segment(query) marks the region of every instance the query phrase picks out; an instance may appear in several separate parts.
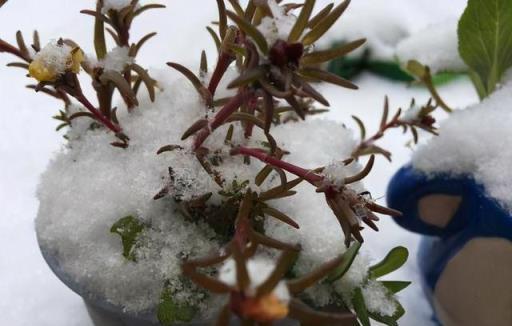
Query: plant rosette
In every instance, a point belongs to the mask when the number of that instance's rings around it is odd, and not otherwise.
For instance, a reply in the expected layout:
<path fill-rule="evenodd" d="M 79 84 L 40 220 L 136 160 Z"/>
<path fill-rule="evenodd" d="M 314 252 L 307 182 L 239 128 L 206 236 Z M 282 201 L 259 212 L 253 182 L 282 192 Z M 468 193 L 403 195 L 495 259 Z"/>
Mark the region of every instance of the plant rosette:
<path fill-rule="evenodd" d="M 69 142 L 51 162 L 42 177 L 38 192 L 40 206 L 36 222 L 39 245 L 45 258 L 56 275 L 100 314 L 114 315 L 118 320 L 127 319 L 126 325 L 145 322 L 149 325 L 156 324 L 159 307 L 163 304 L 174 305 L 173 322 L 189 322 L 213 319 L 224 300 L 207 293 L 182 277 L 180 265 L 184 258 L 206 255 L 219 250 L 225 240 L 224 230 L 216 229 L 202 220 L 184 213 L 179 202 L 211 192 L 208 204 L 214 207 L 223 201 L 223 194 L 249 186 L 260 193 L 279 185 L 279 175 L 271 175 L 263 185 L 241 185 L 241 181 L 248 180 L 265 166 L 255 159 L 250 165 L 240 164 L 241 157 L 229 155 L 229 149 L 217 153 L 224 164 L 217 166 L 227 179 L 228 188 L 221 189 L 187 150 L 177 150 L 156 155 L 157 150 L 164 144 L 178 142 L 186 127 L 198 117 L 209 113 L 194 87 L 185 79 L 169 79 L 168 72 L 158 74 L 160 93 L 153 104 L 147 99 L 141 99 L 136 112 L 118 114 L 118 119 L 130 136 L 130 147 L 123 149 L 109 145 L 110 135 L 93 127 L 88 120 L 76 120 L 67 135 Z M 302 250 L 293 268 L 293 274 L 300 275 L 345 251 L 344 241 L 337 221 L 319 195 L 305 185 L 298 185 L 297 194 L 291 198 L 274 200 L 273 206 L 295 219 L 300 228 L 296 229 L 275 219 L 261 219 L 266 234 L 284 242 L 300 244 Z M 349 129 L 333 121 L 314 119 L 299 123 L 291 122 L 275 126 L 273 133 L 289 153 L 286 157 L 304 166 L 317 167 L 324 163 L 350 156 L 356 144 Z M 352 266 L 340 280 L 324 283 L 307 290 L 306 296 L 318 306 L 347 302 L 350 306 L 354 290 L 359 288 L 371 314 L 391 317 L 402 309 L 390 290 L 370 276 L 370 266 L 366 256 L 357 255 Z M 240 123 L 235 121 L 232 141 L 249 145 L 266 141 L 263 133 L 246 140 Z M 154 196 L 169 177 L 169 168 L 173 170 L 174 187 L 166 198 L 154 201 Z M 226 126 L 207 140 L 209 147 L 225 148 Z M 362 168 L 358 163 L 346 166 L 345 174 L 355 174 Z M 360 182 L 351 185 L 358 191 L 365 190 Z M 219 97 L 228 96 L 229 92 L 219 87 Z M 263 256 L 274 258 L 276 253 L 268 249 Z M 212 209 L 212 217 L 221 220 L 222 216 Z M 172 300 L 161 299 L 169 295 Z M 231 81 L 228 74 L 224 80 Z M 384 273 L 392 272 L 396 266 Z"/>
<path fill-rule="evenodd" d="M 512 325 L 510 305 L 512 301 L 512 289 L 509 278 L 512 268 L 512 175 L 509 168 L 511 153 L 509 146 L 512 136 L 510 129 L 512 118 L 510 111 L 512 83 L 508 82 L 483 102 L 455 113 L 439 127 L 439 136 L 419 148 L 414 155 L 411 164 L 400 169 L 389 183 L 388 194 L 388 205 L 403 212 L 404 216 L 394 220 L 406 229 L 425 235 L 418 258 L 425 292 L 433 306 L 437 319 L 444 325 Z"/>

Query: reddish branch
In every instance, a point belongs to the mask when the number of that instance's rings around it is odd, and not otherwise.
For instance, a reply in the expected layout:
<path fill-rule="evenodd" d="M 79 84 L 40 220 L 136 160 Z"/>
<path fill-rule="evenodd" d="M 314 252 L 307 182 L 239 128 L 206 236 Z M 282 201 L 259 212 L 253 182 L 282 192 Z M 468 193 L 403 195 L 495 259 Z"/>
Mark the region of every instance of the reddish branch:
<path fill-rule="evenodd" d="M 94 117 L 106 127 L 115 133 L 117 134 L 115 135 L 122 133 L 122 130 L 120 126 L 116 125 L 101 113 L 98 109 L 93 106 L 85 96 L 81 93 L 79 94 L 73 95 L 77 100 L 87 108 L 94 116 Z"/>
<path fill-rule="evenodd" d="M 31 60 L 30 58 L 25 56 L 20 50 L 8 43 L 0 39 L 0 52 L 6 52 L 14 55 L 27 62 L 30 62 Z"/>
<path fill-rule="evenodd" d="M 248 102 L 251 97 L 253 96 L 253 92 L 248 90 L 241 90 L 224 105 L 222 109 L 218 112 L 210 122 L 197 133 L 194 142 L 194 150 L 196 150 L 201 147 L 201 146 L 210 134 L 219 127 L 244 103 Z"/>
<path fill-rule="evenodd" d="M 248 148 L 241 146 L 240 147 L 234 148 L 231 152 L 232 155 L 244 155 L 253 157 L 258 159 L 263 162 L 278 168 L 282 169 L 299 177 L 303 179 L 316 186 L 318 182 L 323 180 L 323 177 L 318 175 L 311 170 L 307 170 L 276 158 L 268 154 L 264 151 L 259 149 L 253 148 Z"/>

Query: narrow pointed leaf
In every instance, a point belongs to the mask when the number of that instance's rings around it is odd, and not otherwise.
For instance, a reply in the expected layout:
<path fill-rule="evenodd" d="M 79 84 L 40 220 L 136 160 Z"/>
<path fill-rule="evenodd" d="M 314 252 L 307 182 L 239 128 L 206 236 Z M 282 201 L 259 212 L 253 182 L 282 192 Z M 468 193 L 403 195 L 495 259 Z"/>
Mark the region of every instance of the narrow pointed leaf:
<path fill-rule="evenodd" d="M 107 53 L 105 35 L 104 20 L 100 18 L 101 16 L 102 2 L 98 0 L 96 8 L 97 16 L 95 17 L 94 32 L 94 45 L 96 54 L 98 60 L 104 59 Z"/>
<path fill-rule="evenodd" d="M 375 279 L 381 276 L 389 274 L 403 266 L 407 260 L 408 256 L 408 250 L 404 247 L 399 246 L 392 249 L 382 261 L 375 265 L 371 267 L 369 272 L 371 278 Z"/>
<path fill-rule="evenodd" d="M 397 293 L 408 287 L 411 283 L 412 282 L 406 281 L 381 281 L 382 285 L 386 287 L 387 289 L 393 293 Z"/>
<path fill-rule="evenodd" d="M 315 68 L 304 68 L 299 71 L 300 74 L 306 77 L 334 84 L 345 88 L 354 89 L 358 89 L 358 86 L 347 80 L 332 73 Z"/>
<path fill-rule="evenodd" d="M 361 289 L 357 287 L 354 291 L 354 295 L 352 299 L 352 303 L 355 311 L 360 322 L 361 322 L 362 326 L 371 326 L 368 312 Z"/>
<path fill-rule="evenodd" d="M 320 38 L 327 32 L 343 13 L 350 3 L 350 0 L 346 0 L 338 5 L 309 32 L 306 34 L 302 40 L 302 42 L 305 46 L 310 45 L 316 41 Z"/>
<path fill-rule="evenodd" d="M 121 74 L 115 71 L 109 70 L 105 70 L 100 77 L 100 81 L 105 84 L 110 82 L 117 87 L 121 95 L 129 107 L 130 106 L 137 106 L 138 102 L 136 96 L 131 87 Z"/>
<path fill-rule="evenodd" d="M 342 45 L 338 47 L 326 50 L 313 52 L 307 54 L 302 57 L 301 62 L 304 65 L 312 65 L 321 63 L 329 61 L 338 58 L 347 54 L 356 49 L 366 42 L 366 39 L 360 39 L 355 41 Z"/>
<path fill-rule="evenodd" d="M 339 265 L 329 276 L 327 280 L 330 282 L 333 282 L 341 278 L 349 269 L 358 253 L 361 246 L 361 242 L 355 241 L 343 255 L 343 260 Z"/>
<path fill-rule="evenodd" d="M 148 91 L 151 102 L 154 102 L 155 98 L 155 83 L 153 79 L 149 76 L 146 70 L 137 64 L 132 64 L 132 70 L 133 70 L 137 73 L 144 83 Z"/>
<path fill-rule="evenodd" d="M 196 75 L 191 71 L 187 68 L 179 64 L 171 62 L 168 62 L 167 65 L 183 74 L 193 85 L 196 89 L 207 105 L 210 105 L 212 101 L 212 96 L 211 94 L 206 87 L 204 87 L 202 83 Z"/>
<path fill-rule="evenodd" d="M 299 39 L 307 25 L 316 1 L 314 0 L 306 0 L 302 9 L 292 29 L 289 34 L 288 41 L 290 43 L 294 43 Z"/>
<path fill-rule="evenodd" d="M 268 52 L 268 46 L 267 42 L 265 38 L 258 29 L 245 19 L 240 17 L 231 11 L 227 11 L 227 14 L 230 19 L 233 20 L 244 33 L 252 38 L 263 54 Z"/>

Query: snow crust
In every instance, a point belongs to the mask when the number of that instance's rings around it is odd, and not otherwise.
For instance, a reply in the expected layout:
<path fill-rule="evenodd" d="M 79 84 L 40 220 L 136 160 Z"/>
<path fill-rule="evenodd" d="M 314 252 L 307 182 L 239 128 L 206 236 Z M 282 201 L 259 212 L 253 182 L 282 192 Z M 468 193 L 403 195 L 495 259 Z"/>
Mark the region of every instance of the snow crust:
<path fill-rule="evenodd" d="M 396 50 L 396 54 L 400 61 L 405 64 L 410 60 L 416 60 L 425 65 L 429 66 L 433 73 L 448 71 L 449 72 L 459 72 L 467 70 L 467 66 L 459 55 L 458 48 L 457 26 L 458 20 L 454 18 L 449 20 L 431 25 L 415 33 L 401 41 L 397 46 Z"/>
<path fill-rule="evenodd" d="M 440 173 L 448 173 L 456 176 L 467 175 L 471 176 L 485 187 L 490 196 L 497 199 L 503 206 L 510 210 L 512 209 L 512 194 L 509 189 L 512 182 L 512 171 L 509 167 L 512 159 L 512 153 L 509 148 L 512 143 L 512 134 L 510 126 L 512 125 L 512 83 L 509 77 L 507 82 L 498 90 L 480 103 L 471 106 L 463 110 L 456 111 L 446 120 L 441 125 L 439 131 L 440 135 L 419 148 L 413 156 L 413 166 L 417 169 L 432 175 Z"/>

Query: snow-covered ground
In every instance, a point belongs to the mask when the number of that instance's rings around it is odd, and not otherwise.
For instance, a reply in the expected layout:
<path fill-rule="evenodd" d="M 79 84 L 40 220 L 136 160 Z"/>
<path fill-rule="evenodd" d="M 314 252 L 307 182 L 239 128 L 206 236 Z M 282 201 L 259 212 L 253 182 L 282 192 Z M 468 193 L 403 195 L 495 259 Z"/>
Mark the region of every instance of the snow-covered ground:
<path fill-rule="evenodd" d="M 60 133 L 53 132 L 57 122 L 49 118 L 58 110 L 60 104 L 41 95 L 34 94 L 23 87 L 28 80 L 20 70 L 2 67 L 11 59 L 0 54 L 0 154 L 0 266 L 0 313 L 2 325 L 17 326 L 33 325 L 44 326 L 91 326 L 91 322 L 79 297 L 66 288 L 50 271 L 40 255 L 36 242 L 33 222 L 38 207 L 35 192 L 39 177 L 51 156 L 63 143 Z M 192 66 L 199 57 L 200 50 L 206 49 L 212 63 L 215 55 L 213 43 L 203 27 L 216 16 L 215 1 L 201 1 L 200 8 L 196 2 L 181 0 L 168 1 L 166 9 L 147 14 L 135 22 L 133 39 L 154 30 L 160 34 L 142 50 L 139 60 L 146 66 L 163 67 L 166 61 L 174 61 Z M 92 8 L 94 0 L 50 0 L 43 3 L 39 0 L 15 1 L 11 0 L 0 11 L 0 37 L 14 42 L 14 34 L 19 28 L 28 37 L 34 27 L 38 27 L 43 41 L 60 37 L 71 37 L 81 45 L 86 52 L 92 52 L 92 19 L 77 12 L 81 9 Z M 356 114 L 368 123 L 369 132 L 376 129 L 379 120 L 384 96 L 388 94 L 392 108 L 407 107 L 411 97 L 415 97 L 418 103 L 425 101 L 429 95 L 422 89 L 409 87 L 365 74 L 357 81 L 360 91 L 350 91 L 323 85 L 327 98 L 332 104 L 331 111 L 325 116 L 354 126 L 349 115 Z M 416 282 L 401 294 L 407 313 L 401 321 L 402 325 L 428 325 L 429 309 L 417 281 L 415 252 L 419 237 L 401 229 L 390 220 L 383 218 L 379 233 L 365 232 L 366 247 L 372 247 L 374 258 L 382 257 L 390 248 L 403 244 L 411 250 L 411 259 L 403 270 L 393 275 L 393 279 L 408 279 Z M 419 30 L 431 23 L 439 22 L 460 14 L 466 1 L 418 0 L 386 1 L 386 5 L 396 9 L 385 12 L 395 13 L 379 23 L 404 18 L 410 31 Z M 365 183 L 375 197 L 384 196 L 387 180 L 398 167 L 409 160 L 410 150 L 403 145 L 409 140 L 397 131 L 388 135 L 381 143 L 395 152 L 392 165 L 381 159 L 377 161 L 375 169 Z M 441 88 L 440 93 L 452 106 L 463 107 L 478 100 L 468 80 L 461 79 Z M 383 6 L 380 0 L 353 0 L 354 11 Z M 317 3 L 328 3 L 324 0 Z"/>

